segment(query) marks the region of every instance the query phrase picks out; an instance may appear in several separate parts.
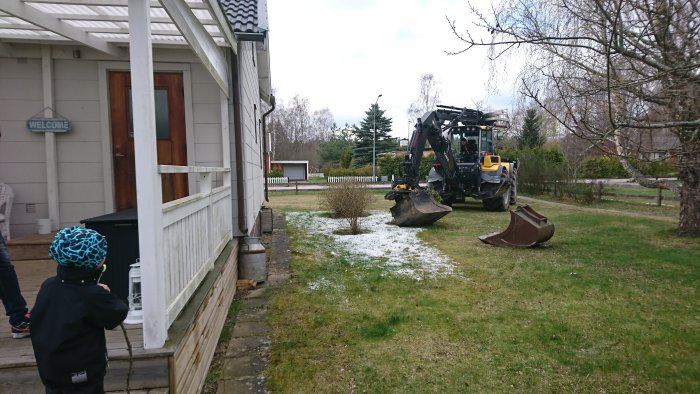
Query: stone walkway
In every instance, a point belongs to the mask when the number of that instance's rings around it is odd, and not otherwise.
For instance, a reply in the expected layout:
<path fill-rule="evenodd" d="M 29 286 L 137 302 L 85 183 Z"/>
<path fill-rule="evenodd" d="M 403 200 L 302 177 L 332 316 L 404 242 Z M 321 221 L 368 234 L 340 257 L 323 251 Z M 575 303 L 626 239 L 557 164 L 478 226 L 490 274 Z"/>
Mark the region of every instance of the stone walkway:
<path fill-rule="evenodd" d="M 267 323 L 269 289 L 288 280 L 290 275 L 289 270 L 289 262 L 291 255 L 284 227 L 284 220 L 282 214 L 273 215 L 272 233 L 263 235 L 263 242 L 268 252 L 268 280 L 258 288 L 245 294 L 241 300 L 241 308 L 237 316 L 231 340 L 224 358 L 223 370 L 218 385 L 217 394 L 227 394 L 268 393 L 264 372 L 268 364 L 269 348 L 271 343 L 269 333 L 270 329 Z"/>

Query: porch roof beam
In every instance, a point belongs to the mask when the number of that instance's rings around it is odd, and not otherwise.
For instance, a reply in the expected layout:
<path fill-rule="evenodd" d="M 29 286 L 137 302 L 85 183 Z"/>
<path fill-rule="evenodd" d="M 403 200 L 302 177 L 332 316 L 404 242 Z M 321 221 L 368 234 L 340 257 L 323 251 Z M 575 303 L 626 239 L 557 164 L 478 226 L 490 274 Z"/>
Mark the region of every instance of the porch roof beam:
<path fill-rule="evenodd" d="M 3 0 L 0 4 L 0 10 L 33 24 L 89 47 L 116 57 L 120 57 L 125 53 L 122 49 L 102 39 L 95 37 L 80 29 L 72 26 L 54 17 L 25 4 L 19 0 Z"/>
<path fill-rule="evenodd" d="M 103 22 L 128 22 L 128 16 L 122 15 L 107 15 L 101 14 L 97 15 L 75 14 L 66 13 L 62 14 L 53 14 L 53 16 L 60 20 L 88 21 Z M 151 17 L 151 23 L 172 23 L 172 20 L 168 17 Z M 213 19 L 200 19 L 200 22 L 205 25 L 215 25 L 218 23 Z"/>
<path fill-rule="evenodd" d="M 193 51 L 220 87 L 223 92 L 228 96 L 228 79 L 227 63 L 222 51 L 211 36 L 195 16 L 187 3 L 183 0 L 160 0 L 161 4 L 180 31 L 185 39 L 188 43 Z"/>

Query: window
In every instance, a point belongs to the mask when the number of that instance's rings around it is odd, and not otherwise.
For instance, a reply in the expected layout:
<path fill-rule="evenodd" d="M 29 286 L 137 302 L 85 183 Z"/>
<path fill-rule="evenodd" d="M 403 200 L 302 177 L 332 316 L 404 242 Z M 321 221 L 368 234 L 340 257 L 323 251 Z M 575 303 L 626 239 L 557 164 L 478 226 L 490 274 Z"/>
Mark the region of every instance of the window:
<path fill-rule="evenodd" d="M 156 120 L 156 135 L 157 139 L 170 139 L 169 111 L 168 102 L 168 90 L 165 88 L 155 88 L 154 91 L 155 116 Z M 130 87 L 128 90 L 128 117 L 129 125 L 128 134 L 131 139 L 134 135 L 133 124 L 133 115 L 132 100 L 131 98 L 132 92 Z"/>

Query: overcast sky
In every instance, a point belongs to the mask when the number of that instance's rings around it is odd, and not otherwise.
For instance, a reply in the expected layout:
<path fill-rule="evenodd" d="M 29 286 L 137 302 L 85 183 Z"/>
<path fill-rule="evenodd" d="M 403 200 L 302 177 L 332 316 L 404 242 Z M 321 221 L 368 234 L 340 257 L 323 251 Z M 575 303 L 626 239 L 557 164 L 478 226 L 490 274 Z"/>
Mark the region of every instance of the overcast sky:
<path fill-rule="evenodd" d="M 268 0 L 271 69 L 272 83 L 277 99 L 287 104 L 295 95 L 309 99 L 312 110 L 329 108 L 339 126 L 359 122 L 380 93 L 379 105 L 393 121 L 393 136 L 406 137 L 409 131 L 408 106 L 418 98 L 419 80 L 424 73 L 433 73 L 440 87 L 442 104 L 473 108 L 475 102 L 482 101 L 491 109 L 506 109 L 511 106 L 513 88 L 511 83 L 498 83 L 498 92 L 487 92 L 488 68 L 484 49 L 478 48 L 457 56 L 449 56 L 444 53 L 465 48 L 452 33 L 446 19 L 446 15 L 457 21 L 458 26 L 467 27 L 470 17 L 467 0 Z M 488 8 L 490 3 L 486 0 L 471 1 Z"/>

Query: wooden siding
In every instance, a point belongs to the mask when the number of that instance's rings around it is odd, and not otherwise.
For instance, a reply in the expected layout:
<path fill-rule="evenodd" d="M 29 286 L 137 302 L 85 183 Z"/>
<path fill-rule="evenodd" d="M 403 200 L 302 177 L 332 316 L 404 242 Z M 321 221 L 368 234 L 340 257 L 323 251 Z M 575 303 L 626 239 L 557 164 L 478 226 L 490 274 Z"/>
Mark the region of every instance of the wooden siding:
<path fill-rule="evenodd" d="M 0 141 L 0 181 L 9 184 L 16 191 L 11 220 L 12 236 L 18 236 L 35 231 L 37 218 L 48 218 L 48 201 L 46 183 L 46 172 L 44 138 L 42 134 L 33 133 L 26 129 L 26 120 L 34 115 L 43 108 L 43 97 L 41 75 L 41 60 L 37 58 L 0 58 L 0 127 L 2 134 Z M 35 204 L 29 209 L 34 208 L 36 212 L 27 212 L 26 203 Z"/>
<path fill-rule="evenodd" d="M 198 292 L 171 328 L 171 336 L 178 344 L 173 357 L 172 368 L 173 380 L 172 385 L 174 393 L 196 393 L 200 392 L 207 374 L 230 305 L 235 294 L 238 269 L 238 240 L 235 239 L 226 247 L 202 286 L 207 292 Z"/>
<path fill-rule="evenodd" d="M 100 110 L 100 99 L 99 84 L 99 61 L 105 59 L 85 49 L 81 59 L 71 59 L 71 51 L 65 51 L 61 46 L 53 46 L 53 79 L 55 96 L 54 109 L 72 122 L 73 130 L 57 136 L 57 153 L 58 157 L 60 226 L 76 225 L 83 219 L 108 213 L 105 208 L 103 160 L 112 160 L 111 156 L 103 158 Z M 40 49 L 39 45 L 16 45 L 23 58 L 0 57 L 0 127 L 3 135 L 0 141 L 0 180 L 11 185 L 16 193 L 12 217 L 12 232 L 14 236 L 36 233 L 36 219 L 48 217 L 48 206 L 44 138 L 43 134 L 29 132 L 25 121 L 43 108 Z M 187 108 L 190 118 L 186 120 L 188 129 L 188 157 L 190 165 L 219 167 L 223 165 L 222 150 L 220 100 L 218 86 L 202 65 L 197 62 L 190 51 L 180 50 L 155 49 L 154 61 L 161 64 L 180 64 L 181 69 L 189 69 L 191 84 L 184 89 L 191 94 L 191 108 Z M 213 183 L 214 187 L 223 185 L 219 174 Z"/>

